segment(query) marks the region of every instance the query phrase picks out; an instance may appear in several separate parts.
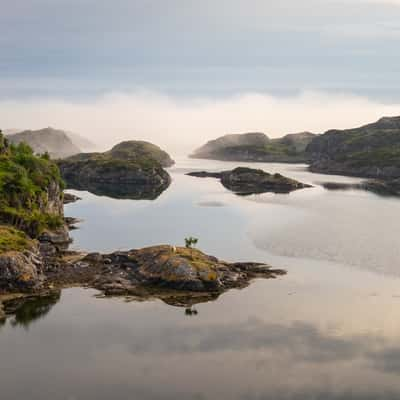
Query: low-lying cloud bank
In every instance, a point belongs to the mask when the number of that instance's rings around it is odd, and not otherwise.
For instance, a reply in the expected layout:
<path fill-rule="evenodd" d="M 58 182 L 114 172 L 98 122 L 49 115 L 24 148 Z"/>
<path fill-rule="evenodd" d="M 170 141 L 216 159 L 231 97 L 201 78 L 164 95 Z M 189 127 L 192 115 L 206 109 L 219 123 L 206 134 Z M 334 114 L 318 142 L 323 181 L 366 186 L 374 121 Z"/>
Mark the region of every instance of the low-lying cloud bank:
<path fill-rule="evenodd" d="M 307 92 L 291 97 L 278 97 L 265 94 L 250 93 L 223 98 L 176 98 L 157 93 L 145 92 L 139 92 L 131 94 L 111 93 L 90 101 L 68 101 L 60 99 L 50 99 L 0 101 L 0 128 L 36 129 L 49 126 L 78 133 L 94 142 L 101 148 L 107 148 L 120 141 L 130 139 L 141 139 L 150 141 L 159 145 L 175 155 L 185 155 L 206 141 L 227 133 L 237 133 L 253 131 L 260 131 L 274 137 L 305 130 L 320 133 L 332 128 L 348 128 L 374 121 L 383 116 L 400 115 L 400 104 L 383 104 L 363 97 L 319 92 Z"/>

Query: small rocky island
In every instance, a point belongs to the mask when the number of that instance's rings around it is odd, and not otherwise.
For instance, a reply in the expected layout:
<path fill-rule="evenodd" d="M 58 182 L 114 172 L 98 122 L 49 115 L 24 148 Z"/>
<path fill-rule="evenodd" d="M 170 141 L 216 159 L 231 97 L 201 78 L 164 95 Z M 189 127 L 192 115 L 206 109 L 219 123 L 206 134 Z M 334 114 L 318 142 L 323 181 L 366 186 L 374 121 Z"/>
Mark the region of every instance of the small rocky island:
<path fill-rule="evenodd" d="M 163 168 L 172 166 L 174 162 L 168 154 L 155 145 L 144 141 L 126 141 L 115 146 L 109 151 L 102 153 L 83 153 L 58 161 L 62 177 L 65 181 L 69 189 L 86 190 L 98 195 L 105 195 L 116 198 L 141 199 L 155 199 L 170 185 L 171 179 L 169 173 Z"/>
<path fill-rule="evenodd" d="M 195 177 L 204 178 L 208 177 L 220 179 L 223 186 L 232 191 L 238 194 L 244 195 L 266 193 L 266 192 L 279 193 L 289 193 L 296 190 L 311 187 L 310 185 L 302 183 L 293 179 L 288 178 L 277 173 L 273 174 L 270 174 L 262 170 L 243 167 L 239 167 L 232 170 L 219 172 L 210 172 L 204 171 L 187 173 L 187 175 Z"/>

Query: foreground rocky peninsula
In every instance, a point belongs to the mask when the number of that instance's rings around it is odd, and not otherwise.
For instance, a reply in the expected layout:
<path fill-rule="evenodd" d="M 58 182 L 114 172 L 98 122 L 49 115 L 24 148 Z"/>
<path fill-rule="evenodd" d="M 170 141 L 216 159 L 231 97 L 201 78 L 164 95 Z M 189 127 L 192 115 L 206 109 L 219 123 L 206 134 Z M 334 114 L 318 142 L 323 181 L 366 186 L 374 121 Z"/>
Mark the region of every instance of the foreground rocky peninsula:
<path fill-rule="evenodd" d="M 232 170 L 219 172 L 210 172 L 204 171 L 187 173 L 187 175 L 195 177 L 204 178 L 210 177 L 219 179 L 224 187 L 238 194 L 242 195 L 257 194 L 269 192 L 278 193 L 289 193 L 296 190 L 311 187 L 310 185 L 302 183 L 293 179 L 285 177 L 278 173 L 270 174 L 262 170 L 243 167 L 239 167 Z"/>
<path fill-rule="evenodd" d="M 41 252 L 36 243 L 31 243 L 31 247 L 21 248 L 17 251 L 8 251 L 0 253 L 0 319 L 3 311 L 2 302 L 6 307 L 10 300 L 38 297 L 46 297 L 58 292 L 64 287 L 79 286 L 95 288 L 107 296 L 130 296 L 142 301 L 151 298 L 158 298 L 172 305 L 187 307 L 200 302 L 214 299 L 229 289 L 246 287 L 254 278 L 273 278 L 286 273 L 282 270 L 274 269 L 265 264 L 250 262 L 230 263 L 205 254 L 198 249 L 165 245 L 116 252 L 109 254 L 92 253 L 88 254 L 60 251 L 50 254 Z"/>
<path fill-rule="evenodd" d="M 185 292 L 186 297 L 190 292 L 206 292 L 221 293 L 231 288 L 238 288 L 246 286 L 255 277 L 273 278 L 285 272 L 279 270 L 275 270 L 266 265 L 258 263 L 229 263 L 208 255 L 195 248 L 179 247 L 167 245 L 161 245 L 140 249 L 134 249 L 127 251 L 120 251 L 109 254 L 92 253 L 86 254 L 71 252 L 59 253 L 40 257 L 40 253 L 30 253 L 29 257 L 27 249 L 23 254 L 25 262 L 16 269 L 8 268 L 8 279 L 3 275 L 1 279 L 3 293 L 17 292 L 40 293 L 49 289 L 80 285 L 92 287 L 102 291 L 107 295 L 139 295 L 140 293 L 172 290 Z M 16 265 L 11 259 L 17 257 L 15 253 L 2 253 L 0 257 L 0 265 Z"/>
<path fill-rule="evenodd" d="M 69 188 L 80 190 L 86 190 L 98 195 L 105 195 L 116 198 L 141 199 L 155 199 L 170 185 L 171 179 L 169 173 L 163 168 L 172 166 L 174 162 L 168 154 L 155 145 L 144 141 L 126 141 L 115 146 L 109 151 L 102 153 L 83 153 L 58 161 L 62 177 Z"/>

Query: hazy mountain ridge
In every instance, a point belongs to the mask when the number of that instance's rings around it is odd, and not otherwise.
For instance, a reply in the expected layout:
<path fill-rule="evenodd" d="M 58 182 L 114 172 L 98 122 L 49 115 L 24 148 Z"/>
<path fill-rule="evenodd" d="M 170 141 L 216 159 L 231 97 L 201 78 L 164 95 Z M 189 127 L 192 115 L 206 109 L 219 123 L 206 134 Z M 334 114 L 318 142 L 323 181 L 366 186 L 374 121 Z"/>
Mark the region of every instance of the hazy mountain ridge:
<path fill-rule="evenodd" d="M 226 135 L 210 141 L 196 150 L 190 157 L 195 158 L 213 159 L 226 161 L 267 162 L 275 162 L 302 163 L 308 160 L 305 150 L 308 144 L 313 140 L 316 135 L 309 132 L 300 132 L 302 133 L 288 134 L 281 138 L 277 138 L 271 139 L 263 133 L 250 133 Z"/>
<path fill-rule="evenodd" d="M 81 149 L 75 144 L 72 141 L 65 131 L 54 129 L 50 127 L 38 130 L 28 130 L 12 134 L 8 134 L 7 137 L 10 142 L 16 144 L 24 142 L 30 146 L 36 154 L 42 154 L 46 152 L 53 158 L 64 158 L 81 152 Z"/>

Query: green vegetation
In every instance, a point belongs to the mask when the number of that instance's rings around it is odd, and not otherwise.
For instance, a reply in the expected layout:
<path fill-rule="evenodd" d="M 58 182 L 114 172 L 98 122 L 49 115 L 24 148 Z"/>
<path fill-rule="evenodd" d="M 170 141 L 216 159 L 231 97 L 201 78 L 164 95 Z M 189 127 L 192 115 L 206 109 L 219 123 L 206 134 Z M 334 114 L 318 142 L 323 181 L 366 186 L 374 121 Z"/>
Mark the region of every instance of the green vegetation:
<path fill-rule="evenodd" d="M 12 227 L 0 225 L 0 254 L 4 252 L 11 251 L 21 251 L 27 248 L 32 247 L 33 242 L 25 233 L 18 230 Z"/>
<path fill-rule="evenodd" d="M 57 185 L 57 194 L 61 200 L 63 185 L 57 165 L 49 159 L 48 155 L 36 156 L 28 145 L 21 143 L 17 145 L 9 144 L 0 131 L 0 222 L 12 225 L 35 238 L 43 229 L 59 226 L 62 222 L 61 216 L 49 213 L 47 209 L 50 185 Z"/>
<path fill-rule="evenodd" d="M 194 246 L 198 243 L 198 239 L 193 237 L 187 237 L 189 238 L 185 238 L 185 247 L 187 248 L 191 248 L 196 247 Z"/>
<path fill-rule="evenodd" d="M 62 169 L 65 168 L 75 168 L 79 169 L 86 168 L 95 168 L 98 174 L 111 172 L 139 170 L 150 170 L 156 167 L 162 169 L 159 163 L 146 157 L 141 158 L 137 157 L 126 160 L 115 158 L 107 152 L 108 153 L 84 153 L 61 160 L 58 163 Z"/>
<path fill-rule="evenodd" d="M 342 156 L 335 158 L 339 161 L 347 161 L 351 165 L 360 167 L 372 165 L 378 167 L 383 167 L 387 166 L 400 167 L 400 146 L 392 146 L 394 147 L 380 148 L 368 151 L 361 151 L 348 154 L 343 154 Z"/>
<path fill-rule="evenodd" d="M 154 165 L 155 161 L 163 167 L 167 167 L 171 166 L 175 163 L 166 152 L 162 150 L 157 146 L 151 143 L 143 141 L 125 141 L 116 145 L 109 151 L 105 153 L 115 159 L 135 161 L 139 164 L 147 164 Z"/>

